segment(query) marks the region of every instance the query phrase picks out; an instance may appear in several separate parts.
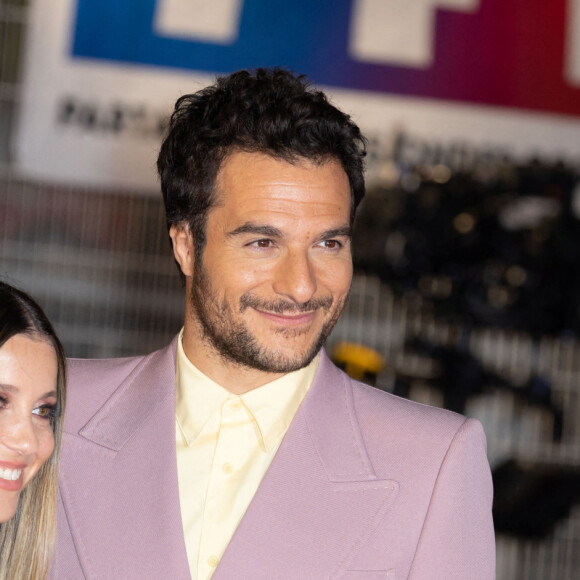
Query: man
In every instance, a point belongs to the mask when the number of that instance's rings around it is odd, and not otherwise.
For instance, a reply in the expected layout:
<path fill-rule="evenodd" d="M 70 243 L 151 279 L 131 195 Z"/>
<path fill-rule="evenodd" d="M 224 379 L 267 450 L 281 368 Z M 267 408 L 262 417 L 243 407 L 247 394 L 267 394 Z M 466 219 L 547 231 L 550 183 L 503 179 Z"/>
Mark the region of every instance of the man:
<path fill-rule="evenodd" d="M 53 579 L 307 579 L 342 578 L 485 579 L 494 577 L 494 549 L 491 513 L 492 489 L 481 424 L 449 412 L 411 403 L 355 382 L 331 364 L 321 347 L 340 315 L 348 295 L 352 274 L 350 243 L 353 214 L 364 193 L 363 170 L 364 140 L 355 124 L 303 81 L 283 70 L 258 70 L 254 73 L 243 71 L 217 80 L 216 84 L 178 101 L 158 162 L 174 256 L 185 279 L 186 299 L 184 330 L 169 347 L 145 357 L 117 360 L 72 362 L 63 453 L 59 537 Z"/>

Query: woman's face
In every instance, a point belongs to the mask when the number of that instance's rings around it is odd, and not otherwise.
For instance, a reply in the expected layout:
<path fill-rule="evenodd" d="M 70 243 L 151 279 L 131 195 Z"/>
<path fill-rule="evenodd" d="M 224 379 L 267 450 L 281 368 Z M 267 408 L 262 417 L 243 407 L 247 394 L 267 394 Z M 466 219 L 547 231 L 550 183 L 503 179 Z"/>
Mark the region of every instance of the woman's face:
<path fill-rule="evenodd" d="M 51 343 L 19 333 L 7 341 L 0 348 L 0 523 L 6 522 L 15 514 L 22 489 L 28 485 L 43 464 L 50 456 L 54 448 L 54 437 L 50 420 L 56 412 L 57 358 Z"/>

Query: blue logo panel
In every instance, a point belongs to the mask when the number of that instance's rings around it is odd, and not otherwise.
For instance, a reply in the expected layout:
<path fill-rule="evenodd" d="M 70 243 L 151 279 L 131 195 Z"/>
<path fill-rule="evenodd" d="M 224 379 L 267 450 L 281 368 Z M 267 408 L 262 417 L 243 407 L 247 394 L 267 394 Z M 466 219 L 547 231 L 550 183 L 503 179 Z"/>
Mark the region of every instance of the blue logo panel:
<path fill-rule="evenodd" d="M 261 66 L 283 66 L 308 75 L 318 82 L 341 85 L 344 81 L 349 20 L 352 0 L 293 0 L 283 1 L 261 0 L 243 0 L 241 8 L 239 32 L 233 44 L 227 45 L 156 35 L 154 28 L 155 5 L 163 0 L 78 0 L 72 48 L 72 57 L 97 59 L 198 71 L 226 73 L 239 69 Z"/>
<path fill-rule="evenodd" d="M 421 33 L 429 35 L 432 44 L 426 65 L 400 64 L 407 62 L 389 58 L 355 60 L 349 53 L 351 15 L 362 0 L 238 0 L 191 0 L 181 6 L 193 12 L 195 7 L 213 6 L 214 11 L 230 2 L 242 8 L 230 45 L 202 40 L 200 35 L 172 33 L 185 23 L 190 27 L 204 21 L 199 10 L 186 17 L 176 16 L 175 0 L 78 0 L 71 49 L 71 57 L 105 60 L 148 66 L 220 73 L 261 66 L 282 66 L 307 75 L 318 84 L 397 94 L 479 103 L 580 115 L 580 88 L 570 85 L 563 76 L 562 40 L 567 34 L 564 2 L 537 0 L 521 3 L 480 0 L 477 10 L 464 11 L 447 7 L 445 2 L 426 3 L 423 8 L 435 10 L 432 29 Z M 376 3 L 376 26 L 370 36 L 380 42 L 393 18 Z M 164 12 L 179 22 L 163 26 L 163 35 L 156 32 L 156 11 L 171 5 L 174 11 Z M 400 24 L 410 40 L 415 22 L 402 19 Z M 553 22 L 548 30 L 544 22 Z"/>

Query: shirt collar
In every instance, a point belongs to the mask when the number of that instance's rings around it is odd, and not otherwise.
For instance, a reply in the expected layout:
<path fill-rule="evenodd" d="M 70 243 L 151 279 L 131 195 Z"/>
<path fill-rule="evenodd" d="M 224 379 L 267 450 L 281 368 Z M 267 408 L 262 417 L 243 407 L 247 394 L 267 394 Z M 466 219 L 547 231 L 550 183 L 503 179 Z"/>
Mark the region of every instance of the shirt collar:
<path fill-rule="evenodd" d="M 178 339 L 176 374 L 176 420 L 187 445 L 191 445 L 213 415 L 218 412 L 226 401 L 237 398 L 242 404 L 253 424 L 259 445 L 265 451 L 272 449 L 287 430 L 304 397 L 312 384 L 319 362 L 320 354 L 307 366 L 297 371 L 292 372 L 242 395 L 235 395 L 203 374 L 187 357 L 182 346 L 182 331 Z"/>

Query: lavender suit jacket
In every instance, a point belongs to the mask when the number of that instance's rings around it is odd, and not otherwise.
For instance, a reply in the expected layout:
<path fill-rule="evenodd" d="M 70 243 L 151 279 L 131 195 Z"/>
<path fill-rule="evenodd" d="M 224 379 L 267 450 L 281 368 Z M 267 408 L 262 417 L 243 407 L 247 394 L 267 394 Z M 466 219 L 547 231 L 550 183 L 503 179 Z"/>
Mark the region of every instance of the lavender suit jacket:
<path fill-rule="evenodd" d="M 305 580 L 340 579 L 487 580 L 495 577 L 494 535 L 491 514 L 492 486 L 483 431 L 478 421 L 404 400 L 353 381 L 323 355 L 317 375 L 262 483 L 215 571 L 213 580 Z M 180 514 L 175 447 L 175 340 L 169 347 L 142 358 L 70 362 L 69 393 L 63 447 L 57 550 L 50 578 L 61 580 L 99 579 L 122 580 L 190 580 Z"/>

